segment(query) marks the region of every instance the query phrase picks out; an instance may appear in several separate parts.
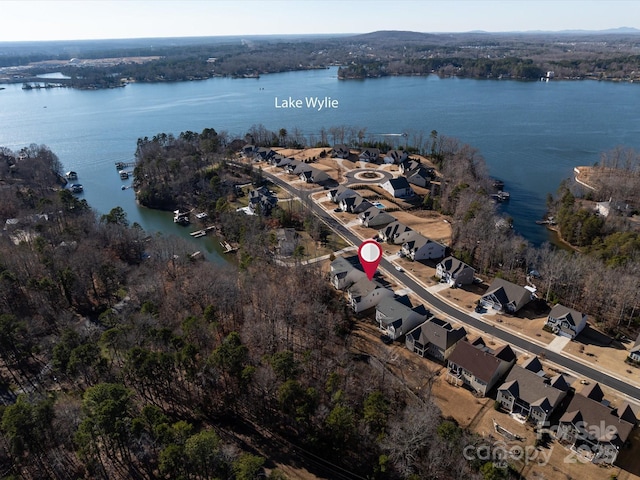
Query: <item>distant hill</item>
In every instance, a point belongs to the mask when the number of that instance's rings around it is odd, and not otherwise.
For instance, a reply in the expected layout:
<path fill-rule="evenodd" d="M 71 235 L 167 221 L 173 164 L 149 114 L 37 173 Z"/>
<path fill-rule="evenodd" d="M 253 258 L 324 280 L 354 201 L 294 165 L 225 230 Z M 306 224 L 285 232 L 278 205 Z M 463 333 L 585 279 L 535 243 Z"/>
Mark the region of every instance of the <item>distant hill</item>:
<path fill-rule="evenodd" d="M 377 31 L 369 33 L 352 36 L 348 38 L 363 41 L 376 41 L 399 42 L 419 42 L 428 41 L 433 39 L 438 36 L 435 34 L 424 33 L 409 31 L 383 30 L 385 31 Z"/>

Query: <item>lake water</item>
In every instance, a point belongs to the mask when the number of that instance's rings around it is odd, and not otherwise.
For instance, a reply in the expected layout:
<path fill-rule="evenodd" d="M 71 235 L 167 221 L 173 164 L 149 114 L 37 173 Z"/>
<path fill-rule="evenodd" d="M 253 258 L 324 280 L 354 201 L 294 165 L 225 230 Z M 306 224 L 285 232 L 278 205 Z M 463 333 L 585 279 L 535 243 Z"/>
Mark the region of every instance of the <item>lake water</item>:
<path fill-rule="evenodd" d="M 57 154 L 67 170 L 76 170 L 85 189 L 84 198 L 102 214 L 119 205 L 125 209 L 130 220 L 140 223 L 145 230 L 179 234 L 188 238 L 188 230 L 173 224 L 170 214 L 137 207 L 132 189 L 124 190 L 114 165 L 118 161 L 133 161 L 137 138 L 163 132 L 177 134 L 186 130 L 198 132 L 210 127 L 241 138 L 252 125 L 262 124 L 271 130 L 299 128 L 305 134 L 318 134 L 321 128 L 344 125 L 366 128 L 367 135 L 424 131 L 427 138 L 432 129 L 476 147 L 485 158 L 491 174 L 503 180 L 512 198 L 503 210 L 513 218 L 516 230 L 535 245 L 549 239 L 546 230 L 534 223 L 544 215 L 546 193 L 555 192 L 561 180 L 570 176 L 575 165 L 591 165 L 599 160 L 600 154 L 620 145 L 640 150 L 640 85 L 589 81 L 571 82 L 527 82 L 427 77 L 393 77 L 356 81 L 338 81 L 336 68 L 268 75 L 256 79 L 217 78 L 204 81 L 161 84 L 131 84 L 121 89 L 87 91 L 59 88 L 24 91 L 20 85 L 7 85 L 0 92 L 0 145 L 16 150 L 31 143 L 46 144 Z M 330 97 L 338 102 L 337 108 L 319 110 L 308 108 L 276 108 L 276 103 L 290 98 L 295 99 Z M 215 259 L 217 242 L 211 239 L 197 239 Z M 373 135 L 374 140 L 391 138 Z"/>

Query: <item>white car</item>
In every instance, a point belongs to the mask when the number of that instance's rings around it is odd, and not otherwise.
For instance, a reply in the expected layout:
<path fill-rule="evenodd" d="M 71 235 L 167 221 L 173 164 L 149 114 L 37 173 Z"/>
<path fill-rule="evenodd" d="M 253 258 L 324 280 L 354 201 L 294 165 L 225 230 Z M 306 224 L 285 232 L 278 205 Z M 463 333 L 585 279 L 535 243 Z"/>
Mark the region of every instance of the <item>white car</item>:
<path fill-rule="evenodd" d="M 403 268 L 399 266 L 395 266 L 395 269 L 399 272 L 404 272 L 404 269 Z"/>

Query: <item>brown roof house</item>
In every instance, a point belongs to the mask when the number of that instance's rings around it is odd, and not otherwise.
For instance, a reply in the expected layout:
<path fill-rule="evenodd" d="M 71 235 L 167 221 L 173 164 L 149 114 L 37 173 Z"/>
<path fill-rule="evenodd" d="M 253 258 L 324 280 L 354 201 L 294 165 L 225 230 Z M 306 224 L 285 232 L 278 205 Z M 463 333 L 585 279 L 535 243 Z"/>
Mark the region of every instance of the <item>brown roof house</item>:
<path fill-rule="evenodd" d="M 488 348 L 483 340 L 480 338 L 473 342 L 463 341 L 458 342 L 448 359 L 448 365 L 447 380 L 456 385 L 466 385 L 479 395 L 486 396 L 491 389 L 507 372 L 515 364 L 516 356 L 509 344 L 495 350 Z"/>
<path fill-rule="evenodd" d="M 398 339 L 417 326 L 425 322 L 430 312 L 422 304 L 414 307 L 408 297 L 405 295 L 397 298 L 386 298 L 380 301 L 376 307 L 376 319 L 380 330 L 392 340 Z"/>
<path fill-rule="evenodd" d="M 622 406 L 616 410 L 612 409 L 604 398 L 604 394 L 598 383 L 586 387 L 580 392 L 575 394 L 565 413 L 560 419 L 556 435 L 557 439 L 564 444 L 579 452 L 581 456 L 590 459 L 593 463 L 604 464 L 614 464 L 621 448 L 627 441 L 637 421 L 636 415 L 628 404 Z"/>
<path fill-rule="evenodd" d="M 532 298 L 533 291 L 500 278 L 495 278 L 485 293 L 480 300 L 480 304 L 486 308 L 490 308 L 499 312 L 510 313 L 515 313 L 528 303 Z"/>
<path fill-rule="evenodd" d="M 436 265 L 436 275 L 440 280 L 442 282 L 451 285 L 467 285 L 472 283 L 474 279 L 475 271 L 474 269 L 463 262 L 451 256 L 445 258 Z"/>
<path fill-rule="evenodd" d="M 533 357 L 521 366 L 515 365 L 511 370 L 504 383 L 498 388 L 497 399 L 503 409 L 511 413 L 518 414 L 537 424 L 544 424 L 555 409 L 566 395 L 570 387 L 561 374 L 550 378 L 545 375 L 538 357 Z"/>
<path fill-rule="evenodd" d="M 456 343 L 464 339 L 467 333 L 463 327 L 454 328 L 450 323 L 432 316 L 427 322 L 423 323 L 411 331 L 406 335 L 405 342 L 406 347 L 411 351 L 423 357 L 428 356 L 441 361 L 446 361 L 450 355 Z"/>
<path fill-rule="evenodd" d="M 545 325 L 552 329 L 553 333 L 573 339 L 584 329 L 587 323 L 587 315 L 560 304 L 556 304 L 549 314 Z"/>

